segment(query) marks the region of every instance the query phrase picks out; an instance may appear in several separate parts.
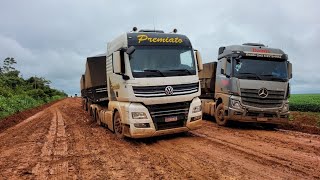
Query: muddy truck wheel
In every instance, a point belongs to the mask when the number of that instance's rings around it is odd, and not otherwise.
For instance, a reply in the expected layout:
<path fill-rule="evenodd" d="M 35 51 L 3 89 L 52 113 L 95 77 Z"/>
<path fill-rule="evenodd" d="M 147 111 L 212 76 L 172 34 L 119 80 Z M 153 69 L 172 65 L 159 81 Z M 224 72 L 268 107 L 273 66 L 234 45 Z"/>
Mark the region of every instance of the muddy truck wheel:
<path fill-rule="evenodd" d="M 85 104 L 85 111 L 88 111 L 90 106 L 88 101 L 86 99 Z"/>
<path fill-rule="evenodd" d="M 226 120 L 225 116 L 225 112 L 223 103 L 220 103 L 217 108 L 215 114 L 215 118 L 218 125 L 223 126 L 227 126 L 228 124 L 228 120 Z"/>
<path fill-rule="evenodd" d="M 124 129 L 121 119 L 119 112 L 117 112 L 119 111 L 115 112 L 113 120 L 114 127 L 114 131 L 117 137 L 120 138 L 124 138 Z"/>
<path fill-rule="evenodd" d="M 94 111 L 91 107 L 88 111 L 88 113 L 90 117 L 90 122 L 95 122 Z"/>
<path fill-rule="evenodd" d="M 97 123 L 100 127 L 101 125 L 101 123 L 97 110 L 95 110 L 94 115 L 94 119 Z"/>
<path fill-rule="evenodd" d="M 87 102 L 87 111 L 91 117 L 92 115 L 93 117 L 93 113 L 91 105 L 92 103 L 91 102 Z"/>
<path fill-rule="evenodd" d="M 97 121 L 96 120 L 96 115 L 95 111 L 97 111 L 95 109 L 91 109 L 90 111 L 90 115 L 93 122 Z"/>

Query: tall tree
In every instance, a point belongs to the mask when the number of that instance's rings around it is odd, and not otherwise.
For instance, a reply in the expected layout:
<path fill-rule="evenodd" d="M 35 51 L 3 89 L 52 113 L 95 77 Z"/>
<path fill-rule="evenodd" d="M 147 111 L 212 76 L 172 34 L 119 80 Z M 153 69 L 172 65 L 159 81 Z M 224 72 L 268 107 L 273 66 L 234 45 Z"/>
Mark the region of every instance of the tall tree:
<path fill-rule="evenodd" d="M 1 71 L 3 73 L 7 73 L 11 71 L 15 71 L 16 69 L 12 66 L 15 66 L 13 65 L 17 63 L 13 57 L 8 57 L 4 60 L 3 64 L 4 64 Z"/>

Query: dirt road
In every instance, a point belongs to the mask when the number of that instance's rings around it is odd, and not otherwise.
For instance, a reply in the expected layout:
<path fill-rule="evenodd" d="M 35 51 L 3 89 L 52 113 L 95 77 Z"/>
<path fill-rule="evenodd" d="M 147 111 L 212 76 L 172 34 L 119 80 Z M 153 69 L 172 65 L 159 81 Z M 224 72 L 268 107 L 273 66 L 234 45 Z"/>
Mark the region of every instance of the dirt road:
<path fill-rule="evenodd" d="M 268 131 L 254 128 L 249 129 L 239 128 L 222 128 L 209 121 L 204 121 L 203 128 L 186 134 L 154 138 L 146 140 L 118 140 L 114 134 L 90 121 L 90 117 L 81 109 L 80 100 L 68 98 L 55 104 L 14 126 L 4 131 L 0 135 L 0 179 L 320 179 L 320 136 L 281 130 Z"/>

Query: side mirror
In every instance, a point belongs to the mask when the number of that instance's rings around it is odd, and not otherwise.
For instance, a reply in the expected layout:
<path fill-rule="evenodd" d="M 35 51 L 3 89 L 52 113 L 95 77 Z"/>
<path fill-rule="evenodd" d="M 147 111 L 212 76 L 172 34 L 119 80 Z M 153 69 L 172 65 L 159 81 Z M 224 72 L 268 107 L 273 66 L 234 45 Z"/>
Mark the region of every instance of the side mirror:
<path fill-rule="evenodd" d="M 113 60 L 113 69 L 114 73 L 119 74 L 121 73 L 121 57 L 120 53 L 122 52 L 119 51 L 115 51 L 117 52 L 113 52 L 112 56 Z"/>
<path fill-rule="evenodd" d="M 224 57 L 221 61 L 221 74 L 225 75 L 226 71 L 227 63 L 227 59 L 225 58 Z"/>
<path fill-rule="evenodd" d="M 134 46 L 130 46 L 126 51 L 127 54 L 130 55 L 134 53 L 135 49 L 135 47 Z"/>
<path fill-rule="evenodd" d="M 288 78 L 291 79 L 292 77 L 292 63 L 288 62 L 287 66 L 288 72 Z"/>
<path fill-rule="evenodd" d="M 203 69 L 202 58 L 200 52 L 196 50 L 195 53 L 198 67 L 198 71 L 202 71 Z"/>

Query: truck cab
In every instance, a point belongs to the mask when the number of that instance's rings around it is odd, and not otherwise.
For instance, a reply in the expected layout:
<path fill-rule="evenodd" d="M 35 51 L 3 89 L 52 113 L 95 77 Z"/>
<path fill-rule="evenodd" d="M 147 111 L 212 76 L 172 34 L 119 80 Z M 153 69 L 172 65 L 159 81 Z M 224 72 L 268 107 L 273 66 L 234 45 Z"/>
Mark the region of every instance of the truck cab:
<path fill-rule="evenodd" d="M 96 112 L 96 116 L 99 121 L 115 132 L 120 137 L 126 136 L 134 138 L 148 137 L 187 131 L 200 128 L 202 119 L 201 102 L 199 98 L 200 94 L 200 86 L 198 72 L 202 69 L 202 65 L 200 53 L 194 50 L 187 36 L 175 33 L 164 33 L 163 31 L 151 30 L 136 30 L 122 35 L 108 43 L 106 58 L 106 73 L 107 93 L 108 101 L 104 105 L 96 104 L 91 105 L 92 112 Z"/>
<path fill-rule="evenodd" d="M 203 96 L 210 97 L 215 101 L 213 102 L 207 98 L 203 100 L 204 112 L 206 114 L 214 115 L 219 125 L 227 125 L 228 121 L 255 122 L 273 124 L 282 124 L 288 122 L 289 112 L 289 108 L 288 99 L 290 95 L 290 86 L 289 81 L 292 76 L 292 65 L 288 60 L 288 56 L 280 49 L 266 47 L 266 45 L 254 43 L 248 43 L 241 45 L 234 45 L 219 48 L 218 55 L 218 62 L 211 65 L 215 67 L 214 88 L 211 92 L 204 92 Z"/>

